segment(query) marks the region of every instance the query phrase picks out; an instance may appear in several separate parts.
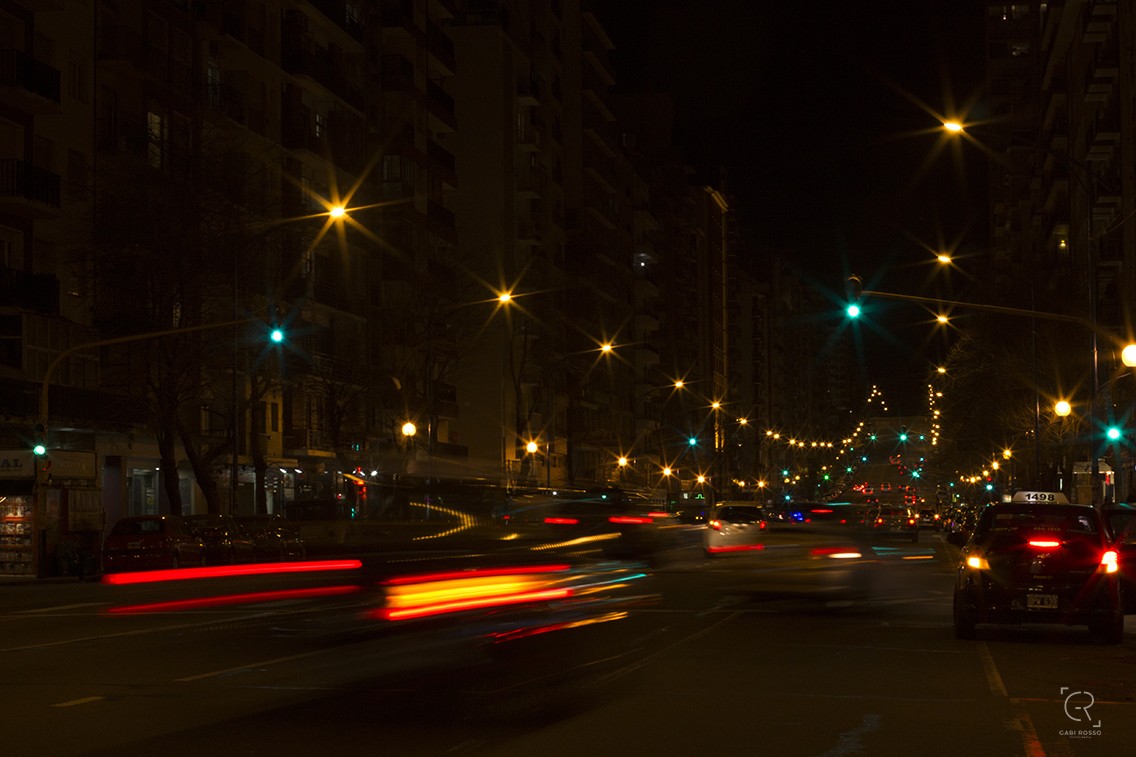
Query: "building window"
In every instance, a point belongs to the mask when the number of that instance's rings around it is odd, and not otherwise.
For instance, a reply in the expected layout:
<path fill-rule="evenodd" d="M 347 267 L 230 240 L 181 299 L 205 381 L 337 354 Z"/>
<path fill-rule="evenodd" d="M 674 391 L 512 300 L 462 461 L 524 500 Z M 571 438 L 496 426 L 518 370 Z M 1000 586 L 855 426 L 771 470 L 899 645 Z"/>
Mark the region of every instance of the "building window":
<path fill-rule="evenodd" d="M 327 116 L 321 113 L 315 113 L 315 137 L 318 139 L 322 139 L 326 135 L 327 127 Z"/>
<path fill-rule="evenodd" d="M 151 167 L 160 168 L 163 164 L 166 133 L 166 122 L 160 114 L 150 111 L 147 115 L 147 161 Z"/>
<path fill-rule="evenodd" d="M 85 104 L 88 100 L 87 71 L 84 62 L 80 60 L 72 60 L 69 65 L 68 80 L 68 92 L 69 96 Z"/>

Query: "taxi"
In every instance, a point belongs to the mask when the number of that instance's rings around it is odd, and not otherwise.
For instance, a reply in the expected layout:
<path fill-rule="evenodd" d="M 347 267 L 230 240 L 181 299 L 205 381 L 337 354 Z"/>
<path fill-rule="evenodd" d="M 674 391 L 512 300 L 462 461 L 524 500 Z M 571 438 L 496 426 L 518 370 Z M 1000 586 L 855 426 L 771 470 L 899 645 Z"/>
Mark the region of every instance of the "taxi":
<path fill-rule="evenodd" d="M 1099 512 L 1091 506 L 1070 503 L 1063 493 L 1026 491 L 1015 493 L 1011 502 L 991 503 L 981 510 L 969 539 L 962 544 L 953 597 L 953 619 L 956 639 L 974 639 L 977 624 L 1044 623 L 1070 625 L 1087 625 L 1092 635 L 1104 643 L 1117 644 L 1123 642 L 1124 612 L 1121 595 L 1118 556 L 1108 529 Z"/>

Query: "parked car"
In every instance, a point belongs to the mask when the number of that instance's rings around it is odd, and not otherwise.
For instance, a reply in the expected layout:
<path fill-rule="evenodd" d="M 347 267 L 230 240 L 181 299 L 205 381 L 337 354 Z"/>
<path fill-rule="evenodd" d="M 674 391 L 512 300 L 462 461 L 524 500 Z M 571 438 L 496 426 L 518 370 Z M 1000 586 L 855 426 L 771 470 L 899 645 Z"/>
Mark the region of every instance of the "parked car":
<path fill-rule="evenodd" d="M 205 548 L 202 540 L 180 516 L 164 515 L 132 516 L 118 520 L 105 540 L 103 552 L 103 567 L 106 572 L 179 568 L 185 566 L 199 566 L 204 564 Z"/>
<path fill-rule="evenodd" d="M 257 559 L 252 539 L 233 516 L 219 514 L 202 514 L 185 516 L 186 523 L 202 538 L 205 550 L 205 563 L 210 564 L 231 564 L 252 562 Z"/>
<path fill-rule="evenodd" d="M 266 561 L 302 560 L 307 556 L 300 529 L 278 514 L 238 516 L 237 520 L 252 541 L 256 561 Z"/>

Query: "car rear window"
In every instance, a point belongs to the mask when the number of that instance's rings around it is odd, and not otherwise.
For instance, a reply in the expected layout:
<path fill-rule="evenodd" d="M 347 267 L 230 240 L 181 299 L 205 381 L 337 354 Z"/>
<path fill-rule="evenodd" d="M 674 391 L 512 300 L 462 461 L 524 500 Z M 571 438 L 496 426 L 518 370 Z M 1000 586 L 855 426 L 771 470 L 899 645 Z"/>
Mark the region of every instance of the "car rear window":
<path fill-rule="evenodd" d="M 1091 512 L 1049 505 L 1029 508 L 992 508 L 983 520 L 983 530 L 995 532 L 1052 532 L 1056 534 L 1074 533 L 1085 534 L 1095 534 L 1099 532 L 1097 520 Z"/>
<path fill-rule="evenodd" d="M 729 506 L 720 509 L 716 515 L 717 519 L 740 523 L 743 522 L 748 523 L 760 521 L 763 517 L 761 508 L 756 507 L 736 506 Z"/>

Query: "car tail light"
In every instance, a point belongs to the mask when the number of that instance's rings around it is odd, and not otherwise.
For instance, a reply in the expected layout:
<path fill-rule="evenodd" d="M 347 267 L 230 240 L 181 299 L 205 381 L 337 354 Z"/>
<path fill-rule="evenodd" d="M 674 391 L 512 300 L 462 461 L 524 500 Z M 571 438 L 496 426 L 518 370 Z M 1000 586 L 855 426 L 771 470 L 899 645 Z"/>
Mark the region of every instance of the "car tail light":
<path fill-rule="evenodd" d="M 914 525 L 916 524 L 916 520 L 913 518 L 909 518 L 908 520 L 908 524 L 910 525 Z"/>
<path fill-rule="evenodd" d="M 1103 553 L 1101 560 L 1101 565 L 1104 569 L 1104 573 L 1116 573 L 1118 570 L 1118 553 L 1114 550 L 1108 550 Z"/>
<path fill-rule="evenodd" d="M 763 520 L 759 522 L 759 530 L 764 530 L 768 527 L 766 521 Z"/>
<path fill-rule="evenodd" d="M 1035 539 L 1028 542 L 1031 547 L 1042 549 L 1048 549 L 1055 548 L 1060 546 L 1060 542 L 1056 540 L 1047 540 Z"/>
<path fill-rule="evenodd" d="M 611 524 L 649 524 L 653 523 L 652 518 L 644 516 L 612 516 L 607 519 Z"/>
<path fill-rule="evenodd" d="M 810 554 L 816 557 L 826 557 L 838 559 L 856 559 L 862 557 L 861 552 L 853 548 L 840 546 L 838 547 L 827 547 L 815 548 L 811 550 Z"/>
<path fill-rule="evenodd" d="M 720 531 L 722 527 L 721 521 L 715 519 L 711 519 L 713 520 L 708 521 L 708 525 L 712 530 Z"/>
<path fill-rule="evenodd" d="M 579 520 L 575 518 L 565 517 L 553 517 L 552 516 L 544 518 L 544 523 L 548 524 L 563 525 L 575 525 L 579 523 Z"/>

